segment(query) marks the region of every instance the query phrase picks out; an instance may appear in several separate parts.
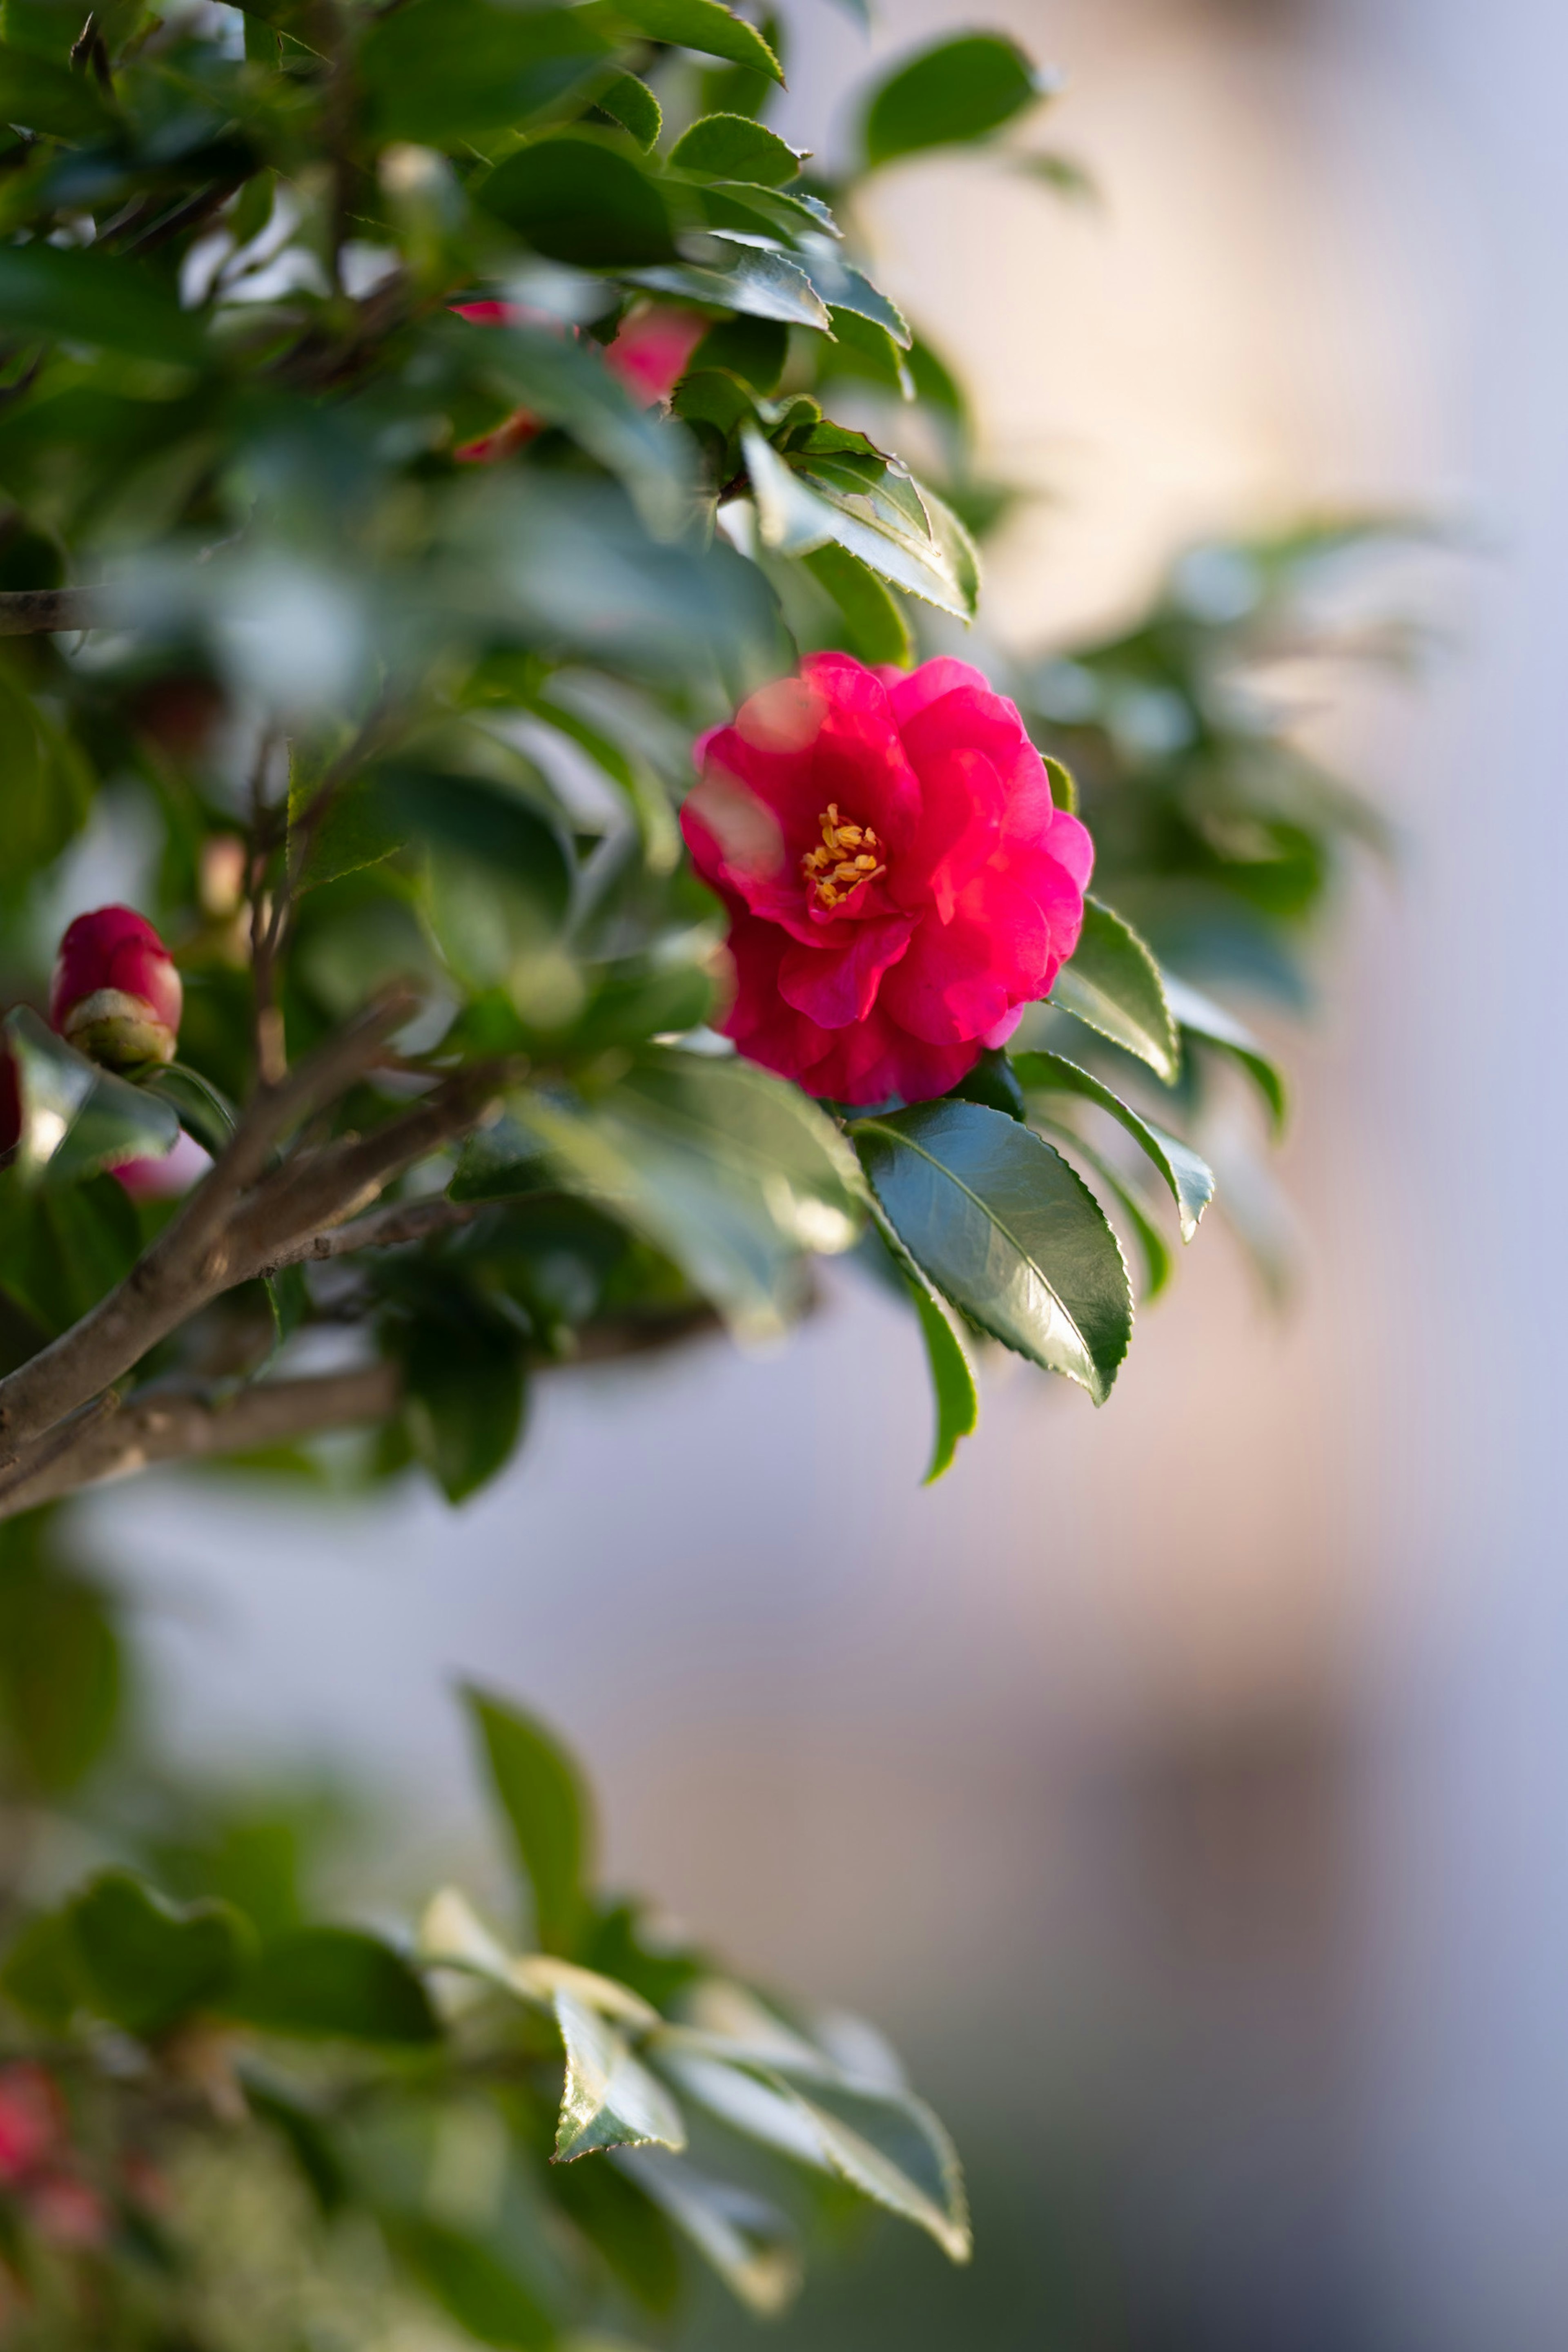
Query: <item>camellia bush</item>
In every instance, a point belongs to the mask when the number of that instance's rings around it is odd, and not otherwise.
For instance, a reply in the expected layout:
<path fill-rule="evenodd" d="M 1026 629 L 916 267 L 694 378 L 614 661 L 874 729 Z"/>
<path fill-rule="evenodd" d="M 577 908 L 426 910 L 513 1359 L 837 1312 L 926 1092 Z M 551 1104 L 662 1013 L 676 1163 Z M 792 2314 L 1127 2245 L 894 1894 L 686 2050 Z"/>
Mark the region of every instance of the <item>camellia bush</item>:
<path fill-rule="evenodd" d="M 669 2315 L 695 2259 L 760 2314 L 788 2303 L 815 2219 L 868 2200 L 967 2258 L 970 2234 L 954 2148 L 872 2028 L 743 1984 L 598 1881 L 587 1791 L 554 1738 L 493 1692 L 465 1701 L 519 1884 L 516 1916 L 490 1921 L 448 1888 L 399 1935 L 321 1917 L 258 1847 L 167 1824 L 122 1768 L 120 1613 L 75 1548 L 67 1498 L 147 1465 L 210 1459 L 361 1485 L 424 1475 L 458 1505 L 508 1463 L 549 1367 L 672 1346 L 719 1324 L 772 1339 L 811 1306 L 816 1260 L 845 1255 L 905 1303 L 932 1369 L 935 1476 L 976 1424 L 976 1355 L 997 1342 L 1106 1402 L 1134 1334 L 1127 1239 L 1152 1295 L 1217 1189 L 1201 1138 L 1233 1080 L 1283 1118 L 1279 1071 L 1209 987 L 1235 978 L 1298 995 L 1301 952 L 1365 812 L 1300 752 L 1248 673 L 1311 642 L 1301 584 L 1356 536 L 1333 530 L 1186 557 L 1146 621 L 1112 644 L 973 661 L 981 540 L 1013 498 L 978 467 L 959 373 L 913 331 L 849 232 L 860 184 L 904 158 L 966 142 L 1071 194 L 1073 168 L 1020 145 L 1047 85 L 1009 38 L 962 33 L 867 79 L 845 174 L 831 179 L 760 119 L 783 79 L 779 30 L 710 0 L 260 0 L 245 9 L 5 0 L 0 7 L 0 732 L 5 1015 L 0 1099 L 0 1771 L 5 1802 L 0 2078 L 0 2316 L 7 2343 L 182 2347 L 413 2340 L 561 2346 Z M 116 898 L 61 923 L 81 845 Z"/>

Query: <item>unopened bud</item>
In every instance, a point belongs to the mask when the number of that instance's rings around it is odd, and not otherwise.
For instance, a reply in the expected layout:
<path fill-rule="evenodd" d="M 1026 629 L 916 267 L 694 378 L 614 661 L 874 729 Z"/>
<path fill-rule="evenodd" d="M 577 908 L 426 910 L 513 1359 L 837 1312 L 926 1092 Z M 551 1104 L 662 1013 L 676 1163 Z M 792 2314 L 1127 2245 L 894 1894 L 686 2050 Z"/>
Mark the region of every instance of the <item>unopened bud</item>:
<path fill-rule="evenodd" d="M 126 907 L 113 906 L 81 915 L 69 925 L 61 941 L 50 992 L 50 1020 L 56 1030 L 87 1056 L 114 1069 L 173 1060 L 183 1005 L 181 977 L 157 932 L 144 918 Z"/>

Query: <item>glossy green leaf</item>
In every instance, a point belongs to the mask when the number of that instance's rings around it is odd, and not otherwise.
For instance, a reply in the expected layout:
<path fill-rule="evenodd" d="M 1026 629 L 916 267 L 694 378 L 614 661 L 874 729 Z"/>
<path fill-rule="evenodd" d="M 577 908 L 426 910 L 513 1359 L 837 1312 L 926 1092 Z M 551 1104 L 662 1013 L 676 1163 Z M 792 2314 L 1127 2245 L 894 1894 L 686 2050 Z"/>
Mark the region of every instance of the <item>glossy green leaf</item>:
<path fill-rule="evenodd" d="M 561 1997 L 612 2022 L 643 2033 L 659 2021 L 658 2012 L 631 1987 L 554 1954 L 512 1954 L 485 1926 L 460 1891 L 446 1887 L 429 1902 L 419 1924 L 418 1956 L 423 1966 L 476 1976 L 517 2000 L 553 2015 Z"/>
<path fill-rule="evenodd" d="M 736 114 L 719 113 L 702 117 L 687 129 L 670 152 L 669 163 L 683 171 L 712 180 L 730 180 L 769 187 L 781 186 L 798 176 L 807 155 L 757 121 Z"/>
<path fill-rule="evenodd" d="M 978 1421 L 978 1397 L 975 1375 L 957 1322 L 938 1293 L 923 1279 L 911 1279 L 909 1286 L 921 1328 L 926 1354 L 936 1412 L 933 1451 L 924 1481 L 929 1486 L 951 1467 L 959 1441 L 974 1433 Z"/>
<path fill-rule="evenodd" d="M 511 1834 L 516 1855 L 532 1896 L 536 1938 L 546 1952 L 569 1953 L 580 1933 L 594 1865 L 594 1828 L 590 1797 L 570 1757 L 540 1723 L 514 1706 L 468 1686 L 463 1695 L 481 1742 L 492 1789 Z"/>
<path fill-rule="evenodd" d="M 623 2033 L 599 2012 L 563 1990 L 553 2004 L 566 2054 L 566 2075 L 552 2161 L 564 2162 L 612 2147 L 658 2146 L 678 2152 L 687 2139 L 679 2107 L 662 2084 L 634 2057 Z"/>
<path fill-rule="evenodd" d="M 831 329 L 830 314 L 800 264 L 785 255 L 767 250 L 736 248 L 734 258 L 718 267 L 682 264 L 622 272 L 632 283 L 652 290 L 789 325 L 801 325 L 826 331 Z"/>
<path fill-rule="evenodd" d="M 158 2037 L 193 2012 L 218 2005 L 230 1991 L 246 1957 L 246 1938 L 243 1920 L 226 1906 L 211 1902 L 176 1907 L 126 1871 L 110 1871 L 99 1875 L 69 1906 L 70 1934 L 82 1975 L 85 2000 L 98 2015 L 144 2040 Z"/>
<path fill-rule="evenodd" d="M 890 591 L 872 570 L 835 541 L 806 553 L 804 566 L 832 600 L 843 622 L 843 646 L 866 664 L 908 667 L 915 652 L 909 625 Z"/>
<path fill-rule="evenodd" d="M 1041 1115 L 1035 1123 L 1071 1158 L 1083 1162 L 1121 1209 L 1139 1249 L 1145 1269 L 1144 1298 L 1152 1301 L 1165 1290 L 1175 1268 L 1172 1253 L 1141 1198 L 1105 1157 L 1084 1140 L 1075 1129 Z"/>
<path fill-rule="evenodd" d="M 616 2156 L 615 2164 L 663 2212 L 748 2310 L 764 2318 L 779 2315 L 793 2301 L 802 2282 L 803 2271 L 798 2235 L 787 2217 L 766 2200 L 731 2184 L 711 2179 L 683 2160 L 627 2151 Z"/>
<path fill-rule="evenodd" d="M 551 2352 L 561 2341 L 553 2317 L 531 2284 L 518 2274 L 506 2252 L 429 2219 L 402 2215 L 386 2219 L 382 2223 L 399 2257 L 430 2295 L 468 2337 L 509 2352 Z"/>
<path fill-rule="evenodd" d="M 199 320 L 182 310 L 164 284 L 131 259 L 83 248 L 34 243 L 0 245 L 0 316 L 13 340 L 33 336 L 82 344 L 197 368 L 206 357 L 206 344 Z"/>
<path fill-rule="evenodd" d="M 269 1941 L 225 2004 L 228 2013 L 265 2031 L 303 2039 L 340 2039 L 373 2044 L 422 2044 L 438 2039 L 440 2029 L 424 1988 L 408 1962 L 385 1941 L 362 1930 L 310 1925 Z"/>
<path fill-rule="evenodd" d="M 782 83 L 783 76 L 777 56 L 760 33 L 716 0 L 593 0 L 581 11 L 598 24 L 629 29 L 658 42 L 676 45 L 764 72 L 774 81 Z"/>
<path fill-rule="evenodd" d="M 863 1193 L 858 1168 L 833 1124 L 796 1089 L 742 1059 L 650 1049 L 625 1076 L 582 1109 L 564 1097 L 522 1096 L 512 1106 L 518 1119 L 537 1133 L 567 1179 L 666 1250 L 740 1332 L 758 1337 L 777 1334 L 795 1310 L 802 1253 L 831 1254 L 851 1247 L 859 1228 Z"/>
<path fill-rule="evenodd" d="M 656 95 L 644 80 L 630 73 L 619 74 L 596 92 L 596 104 L 622 125 L 645 152 L 656 146 L 663 126 L 663 111 Z"/>
<path fill-rule="evenodd" d="M 6 42 L 0 44 L 0 121 L 68 142 L 97 138 L 113 128 L 117 117 L 90 77 Z"/>
<path fill-rule="evenodd" d="M 851 1130 L 879 1202 L 908 1253 L 951 1301 L 982 1328 L 1047 1370 L 1065 1373 L 1103 1403 L 1130 1343 L 1133 1305 L 1119 1244 L 1092 1193 L 1053 1148 L 999 1111 L 960 1101 L 945 1101 L 855 1121 Z"/>
<path fill-rule="evenodd" d="M 591 268 L 638 268 L 676 258 L 668 212 L 657 185 L 627 154 L 607 142 L 566 134 L 539 141 L 511 154 L 476 186 L 476 200 L 549 258 Z"/>
<path fill-rule="evenodd" d="M 898 307 L 881 292 L 860 270 L 843 259 L 828 239 L 818 237 L 796 257 L 821 300 L 831 310 L 849 311 L 880 327 L 899 348 L 907 349 L 912 341 L 912 331 Z"/>
<path fill-rule="evenodd" d="M 537 5 L 518 8 L 490 0 L 409 0 L 375 16 L 359 49 L 357 68 L 375 137 L 442 146 L 488 131 L 520 127 L 585 84 L 602 66 L 611 46 L 581 9 Z"/>
<path fill-rule="evenodd" d="M 939 41 L 894 69 L 873 92 L 862 117 L 862 142 L 867 163 L 873 166 L 924 150 L 984 139 L 1034 105 L 1048 89 L 1019 44 L 1002 35 L 974 33 Z"/>
<path fill-rule="evenodd" d="M 837 544 L 897 587 L 961 619 L 970 617 L 974 597 L 936 541 L 917 531 L 886 496 L 842 491 L 793 471 L 758 430 L 743 427 L 742 443 L 764 543 L 786 554 L 805 555 L 828 543 Z"/>
<path fill-rule="evenodd" d="M 1121 917 L 1092 897 L 1086 899 L 1082 929 L 1073 956 L 1060 971 L 1049 1002 L 1075 1016 L 1147 1064 L 1166 1085 L 1175 1085 L 1180 1072 L 1180 1040 L 1157 964 L 1145 943 Z"/>
<path fill-rule="evenodd" d="M 1268 1107 L 1275 1133 L 1282 1131 L 1288 1114 L 1288 1097 L 1284 1076 L 1250 1031 L 1231 1013 L 1203 992 L 1167 972 L 1162 974 L 1166 994 L 1173 1014 L 1182 1029 L 1231 1056 L 1250 1076 Z"/>
<path fill-rule="evenodd" d="M 26 1181 L 47 1175 L 54 1182 L 75 1182 L 134 1159 L 166 1156 L 179 1138 L 180 1121 L 172 1104 L 96 1066 L 47 1028 L 29 1006 L 17 1006 L 5 1018 L 4 1034 L 17 1073 L 22 1117 L 16 1167 Z"/>
<path fill-rule="evenodd" d="M 1091 1101 L 1120 1123 L 1160 1173 L 1177 1205 L 1183 1241 L 1192 1240 L 1205 1210 L 1215 1194 L 1213 1170 L 1192 1148 L 1146 1119 L 1102 1082 L 1061 1055 L 1040 1050 L 1014 1054 L 1009 1059 L 1019 1082 L 1027 1091 L 1063 1091 Z"/>

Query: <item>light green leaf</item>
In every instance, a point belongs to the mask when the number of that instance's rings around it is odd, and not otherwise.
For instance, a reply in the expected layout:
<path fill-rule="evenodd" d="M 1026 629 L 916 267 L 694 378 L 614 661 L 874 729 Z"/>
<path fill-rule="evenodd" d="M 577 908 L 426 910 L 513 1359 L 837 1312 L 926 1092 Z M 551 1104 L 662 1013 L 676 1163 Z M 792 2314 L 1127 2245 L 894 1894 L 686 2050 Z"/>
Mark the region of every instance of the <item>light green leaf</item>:
<path fill-rule="evenodd" d="M 744 116 L 717 112 L 697 120 L 685 131 L 667 158 L 673 167 L 710 180 L 733 181 L 771 188 L 780 186 L 799 176 L 801 164 L 808 159 L 808 151 L 797 151 L 767 127 Z"/>
<path fill-rule="evenodd" d="M 779 59 L 760 33 L 716 0 L 590 0 L 590 5 L 576 12 L 610 30 L 625 28 L 659 42 L 680 46 L 765 73 L 777 83 L 784 80 Z"/>
<path fill-rule="evenodd" d="M 663 114 L 659 100 L 647 83 L 632 74 L 620 74 L 597 92 L 596 104 L 622 125 L 645 152 L 655 147 L 663 127 Z"/>
<path fill-rule="evenodd" d="M 761 2317 L 775 2317 L 793 2301 L 802 2283 L 803 2270 L 797 2235 L 789 2220 L 771 2204 L 733 2185 L 710 2179 L 683 2160 L 627 2151 L 617 2154 L 613 2162 L 664 2213 L 747 2308 Z"/>
<path fill-rule="evenodd" d="M 1250 1031 L 1231 1013 L 1203 992 L 1167 971 L 1162 975 L 1166 994 L 1174 1016 L 1183 1029 L 1234 1058 L 1249 1074 L 1267 1104 L 1276 1136 L 1283 1129 L 1289 1111 L 1285 1077 Z"/>
<path fill-rule="evenodd" d="M 584 1920 L 593 1865 L 594 1829 L 590 1796 L 572 1759 L 538 1721 L 510 1704 L 466 1685 L 462 1696 L 481 1741 L 492 1790 L 509 1829 L 517 1858 L 532 1896 L 535 1933 L 546 1951 L 564 1954 L 575 1943 Z"/>
<path fill-rule="evenodd" d="M 1041 1050 L 1011 1055 L 1011 1066 L 1025 1091 L 1065 1091 L 1089 1100 L 1119 1122 L 1159 1171 L 1177 1205 L 1183 1241 L 1191 1242 L 1206 1208 L 1214 1196 L 1215 1181 L 1211 1168 L 1193 1149 L 1146 1119 L 1102 1082 L 1064 1057 Z"/>
<path fill-rule="evenodd" d="M 1063 1372 L 1103 1403 L 1131 1340 L 1132 1300 L 1121 1249 L 1094 1197 L 1056 1150 L 1002 1112 L 964 1101 L 943 1101 L 853 1122 L 851 1130 L 876 1195 L 905 1249 L 947 1297 L 983 1328 L 1049 1370 Z"/>
<path fill-rule="evenodd" d="M 17 1075 L 22 1113 L 17 1168 L 26 1181 L 47 1175 L 52 1182 L 75 1182 L 138 1158 L 166 1156 L 179 1138 L 180 1121 L 172 1104 L 92 1063 L 48 1029 L 29 1007 L 18 1006 L 5 1019 L 5 1033 Z"/>
<path fill-rule="evenodd" d="M 1082 929 L 1073 956 L 1060 971 L 1049 1001 L 1057 1008 L 1069 1013 L 1146 1063 L 1166 1085 L 1176 1085 L 1180 1071 L 1180 1040 L 1157 964 L 1146 946 L 1123 918 L 1092 897 L 1086 898 Z"/>
<path fill-rule="evenodd" d="M 830 314 L 800 266 L 792 258 L 770 250 L 738 248 L 733 260 L 720 268 L 684 264 L 629 269 L 619 272 L 630 283 L 694 301 L 790 325 L 801 325 L 831 332 Z"/>
<path fill-rule="evenodd" d="M 616 1980 L 549 1953 L 511 1954 L 485 1926 L 461 1892 L 448 1887 L 431 1899 L 419 1923 L 418 1957 L 425 1967 L 452 1969 L 481 1979 L 528 2004 L 553 2013 L 558 1997 L 563 1995 L 612 2021 L 643 2033 L 659 2022 L 658 2012 L 639 1994 Z"/>
<path fill-rule="evenodd" d="M 602 2149 L 653 2145 L 678 2151 L 687 2144 L 685 2125 L 678 2106 L 664 2087 L 633 2055 L 622 2032 L 598 2011 L 564 1990 L 556 1995 L 554 2009 L 566 2053 L 566 2076 L 552 2161 L 564 2162 Z"/>
<path fill-rule="evenodd" d="M 937 42 L 898 67 L 872 94 L 862 119 L 862 143 L 868 164 L 873 167 L 918 151 L 982 140 L 1037 103 L 1050 89 L 1019 45 L 1005 36 L 976 32 Z"/>

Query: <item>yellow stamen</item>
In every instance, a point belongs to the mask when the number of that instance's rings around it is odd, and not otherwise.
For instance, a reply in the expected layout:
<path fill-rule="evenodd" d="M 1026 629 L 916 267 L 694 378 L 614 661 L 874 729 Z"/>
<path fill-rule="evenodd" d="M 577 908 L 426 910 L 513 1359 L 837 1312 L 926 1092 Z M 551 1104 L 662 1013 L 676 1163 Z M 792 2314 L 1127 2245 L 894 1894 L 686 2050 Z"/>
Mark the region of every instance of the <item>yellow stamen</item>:
<path fill-rule="evenodd" d="M 831 802 L 820 819 L 822 841 L 801 856 L 801 871 L 818 907 L 827 911 L 845 902 L 861 886 L 875 880 L 888 869 L 879 856 L 880 845 L 873 828 L 841 818 L 838 804 Z"/>

